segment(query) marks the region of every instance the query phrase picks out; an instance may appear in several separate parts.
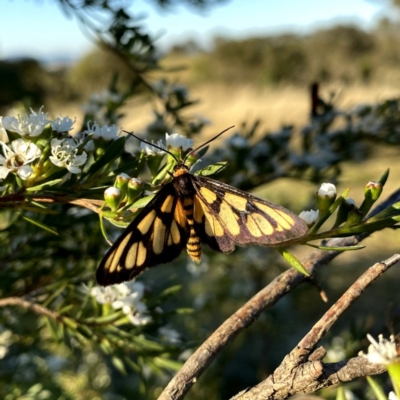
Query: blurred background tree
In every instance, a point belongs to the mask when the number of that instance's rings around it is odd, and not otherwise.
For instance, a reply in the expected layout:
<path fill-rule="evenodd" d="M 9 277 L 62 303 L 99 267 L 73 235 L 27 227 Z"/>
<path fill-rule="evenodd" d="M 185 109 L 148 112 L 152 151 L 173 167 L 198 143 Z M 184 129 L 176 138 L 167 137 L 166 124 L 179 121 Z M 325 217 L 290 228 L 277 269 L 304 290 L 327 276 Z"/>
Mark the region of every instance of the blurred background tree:
<path fill-rule="evenodd" d="M 234 123 L 238 125 L 231 138 L 215 143 L 207 155 L 209 161 L 229 161 L 228 167 L 217 177 L 238 187 L 256 192 L 297 212 L 315 206 L 314 194 L 318 184 L 328 179 L 343 188 L 353 185 L 355 202 L 362 201 L 362 187 L 390 166 L 393 174 L 385 189 L 388 194 L 397 187 L 399 130 L 399 106 L 397 98 L 382 98 L 398 92 L 400 57 L 400 33 L 398 19 L 382 19 L 369 32 L 355 25 L 340 25 L 317 30 L 305 35 L 283 34 L 237 40 L 218 37 L 208 50 L 190 40 L 162 53 L 144 27 L 119 4 L 105 1 L 59 1 L 65 11 L 77 19 L 98 46 L 73 65 L 45 66 L 34 60 L 1 61 L 0 68 L 0 105 L 2 115 L 14 115 L 16 110 L 45 106 L 54 114 L 78 115 L 76 133 L 86 129 L 88 121 L 118 125 L 158 140 L 165 132 L 186 134 L 198 142 Z M 286 268 L 268 248 L 241 249 L 229 256 L 207 253 L 200 268 L 188 263 L 185 255 L 172 264 L 150 271 L 139 278 L 144 285 L 143 300 L 152 323 L 134 326 L 121 314 L 106 313 L 91 294 L 96 267 L 108 246 L 102 237 L 97 216 L 71 205 L 58 204 L 51 208 L 57 215 L 26 212 L 22 218 L 4 207 L 0 216 L 1 240 L 0 295 L 3 299 L 18 297 L 31 299 L 57 314 L 52 316 L 21 307 L 2 307 L 0 314 L 0 396 L 7 399 L 95 399 L 154 399 L 187 357 L 224 320 Z M 224 399 L 268 376 L 327 307 L 312 286 L 302 285 L 275 305 L 221 354 L 190 393 L 190 399 Z M 364 297 L 332 331 L 326 344 L 331 362 L 353 356 L 364 346 L 365 333 L 397 332 L 399 319 L 398 274 L 392 271 L 374 286 L 374 301 Z M 343 255 L 321 273 L 320 279 L 331 300 L 335 300 L 366 267 L 398 250 L 398 236 L 386 231 L 368 239 L 369 252 Z M 167 10 L 178 4 L 211 11 L 220 1 L 160 1 L 153 3 Z M 309 85 L 320 82 L 321 111 L 310 118 Z M 132 175 L 142 171 L 127 154 L 119 166 Z M 106 176 L 91 193 L 99 201 L 105 186 L 113 184 L 114 176 Z M 359 398 L 366 397 L 366 385 L 359 380 L 350 387 Z M 58 231 L 58 237 L 27 222 L 28 217 Z M 281 103 L 280 111 L 268 122 L 270 111 L 268 103 Z M 203 101 L 199 104 L 191 97 L 186 85 Z M 108 226 L 112 239 L 121 231 Z M 334 399 L 334 389 L 322 395 Z M 214 123 L 211 129 L 206 118 L 210 115 Z M 377 92 L 378 86 L 393 90 Z M 73 190 L 89 189 L 78 185 Z M 300 258 L 306 253 L 298 249 Z"/>

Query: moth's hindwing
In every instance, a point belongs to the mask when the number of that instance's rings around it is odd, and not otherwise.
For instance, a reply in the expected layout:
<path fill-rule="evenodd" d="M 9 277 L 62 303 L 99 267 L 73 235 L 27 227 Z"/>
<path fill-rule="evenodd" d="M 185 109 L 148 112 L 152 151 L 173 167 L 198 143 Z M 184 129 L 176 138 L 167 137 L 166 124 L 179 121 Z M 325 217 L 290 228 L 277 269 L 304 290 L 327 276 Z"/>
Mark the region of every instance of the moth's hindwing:
<path fill-rule="evenodd" d="M 233 251 L 236 245 L 247 245 L 254 244 L 266 246 L 279 246 L 287 244 L 304 236 L 308 228 L 304 221 L 287 209 L 218 181 L 204 177 L 191 176 L 196 193 L 194 201 L 194 214 L 195 226 L 202 241 L 208 244 L 212 249 L 226 253 Z"/>
<path fill-rule="evenodd" d="M 172 261 L 178 256 L 186 245 L 188 234 L 188 227 L 182 205 L 172 183 L 167 183 L 156 195 L 152 200 L 118 238 L 108 251 L 97 269 L 96 277 L 99 284 L 105 286 L 133 279 L 147 268 Z"/>

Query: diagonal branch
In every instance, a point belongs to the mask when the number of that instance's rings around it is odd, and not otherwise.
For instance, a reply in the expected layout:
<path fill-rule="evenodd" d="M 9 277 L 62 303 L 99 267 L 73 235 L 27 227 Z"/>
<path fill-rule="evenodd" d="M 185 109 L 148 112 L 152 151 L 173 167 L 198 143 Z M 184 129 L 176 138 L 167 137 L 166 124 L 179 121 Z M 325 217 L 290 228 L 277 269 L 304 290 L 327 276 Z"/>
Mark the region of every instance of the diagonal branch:
<path fill-rule="evenodd" d="M 169 383 L 157 400 L 177 400 L 182 399 L 218 354 L 231 341 L 243 330 L 253 323 L 264 310 L 272 305 L 307 278 L 293 269 L 290 269 L 281 274 L 268 285 L 254 296 L 244 305 L 223 323 L 193 354 Z M 323 266 L 330 262 L 341 253 L 336 251 L 324 251 L 318 250 L 313 253 L 302 263 L 311 276 Z M 356 245 L 371 234 L 363 233 L 353 237 L 331 239 L 324 244 L 331 247 L 343 247 Z M 400 190 L 397 190 L 370 214 L 375 214 L 392 204 L 400 200 Z"/>
<path fill-rule="evenodd" d="M 359 357 L 343 362 L 332 364 L 323 364 L 320 360 L 324 355 L 322 353 L 319 360 L 311 356 L 317 344 L 344 311 L 350 307 L 370 284 L 396 263 L 400 261 L 400 254 L 396 254 L 388 259 L 371 267 L 360 276 L 341 297 L 323 316 L 297 345 L 284 359 L 281 364 L 267 379 L 250 389 L 235 396 L 234 399 L 247 400 L 259 400 L 263 399 L 276 400 L 282 400 L 298 393 L 309 393 L 341 382 L 348 381 L 367 374 L 375 374 L 384 372 L 386 366 L 368 363 L 365 358 Z"/>
<path fill-rule="evenodd" d="M 37 314 L 46 316 L 55 320 L 61 321 L 66 317 L 45 307 L 30 300 L 20 297 L 9 297 L 7 298 L 0 299 L 0 307 L 13 306 L 19 306 L 24 308 L 29 309 Z"/>

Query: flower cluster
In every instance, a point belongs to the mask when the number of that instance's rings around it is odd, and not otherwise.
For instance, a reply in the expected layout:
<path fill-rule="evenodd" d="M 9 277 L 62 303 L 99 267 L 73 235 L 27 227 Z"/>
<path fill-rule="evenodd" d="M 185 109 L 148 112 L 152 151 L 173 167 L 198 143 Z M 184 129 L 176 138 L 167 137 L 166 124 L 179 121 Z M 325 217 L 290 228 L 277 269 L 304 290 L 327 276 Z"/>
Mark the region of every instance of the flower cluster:
<path fill-rule="evenodd" d="M 382 334 L 378 336 L 378 343 L 371 335 L 367 334 L 367 337 L 371 344 L 368 348 L 368 352 L 369 353 L 365 354 L 361 352 L 360 355 L 368 359 L 369 362 L 373 363 L 389 365 L 389 364 L 400 363 L 400 358 L 397 345 L 395 338 L 392 335 L 389 340 L 385 339 Z"/>
<path fill-rule="evenodd" d="M 139 282 L 132 281 L 105 287 L 94 287 L 89 290 L 90 296 L 94 297 L 97 302 L 101 304 L 107 304 L 111 305 L 113 309 L 122 311 L 128 318 L 131 324 L 136 326 L 145 325 L 152 321 L 144 302 L 142 301 L 144 293 L 144 285 Z"/>
<path fill-rule="evenodd" d="M 190 149 L 193 145 L 193 140 L 182 136 L 177 133 L 170 134 L 166 133 L 166 145 L 161 139 L 156 143 L 152 142 L 155 146 L 147 143 L 141 142 L 140 147 L 140 151 L 141 151 L 148 155 L 160 155 L 160 154 L 164 155 L 166 149 L 171 150 L 179 150 L 186 151 Z"/>
<path fill-rule="evenodd" d="M 88 153 L 93 150 L 105 140 L 115 140 L 118 136 L 117 128 L 113 126 L 100 126 L 96 123 L 88 124 L 88 129 L 80 134 L 79 133 L 73 138 L 70 133 L 74 126 L 75 121 L 68 117 L 58 117 L 54 119 L 50 119 L 47 113 L 43 113 L 43 106 L 37 113 L 31 109 L 30 114 L 2 117 L 0 121 L 0 131 L 6 134 L 6 140 L 0 142 L 0 178 L 1 190 L 11 188 L 15 182 L 19 187 L 24 186 L 28 187 L 45 181 L 52 175 L 64 169 L 66 173 L 77 174 L 81 173 L 88 160 Z"/>

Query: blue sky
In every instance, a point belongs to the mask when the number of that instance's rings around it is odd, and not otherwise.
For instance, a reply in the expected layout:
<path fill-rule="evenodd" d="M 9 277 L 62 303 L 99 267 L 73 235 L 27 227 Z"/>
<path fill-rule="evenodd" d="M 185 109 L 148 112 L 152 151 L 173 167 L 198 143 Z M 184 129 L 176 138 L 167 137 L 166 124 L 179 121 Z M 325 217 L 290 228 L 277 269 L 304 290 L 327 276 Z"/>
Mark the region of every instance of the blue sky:
<path fill-rule="evenodd" d="M 187 38 L 195 38 L 204 45 L 209 45 L 216 34 L 236 38 L 291 31 L 301 33 L 306 33 L 314 29 L 340 22 L 354 22 L 366 28 L 373 26 L 379 16 L 389 14 L 383 2 L 366 0 L 232 0 L 211 9 L 206 14 L 197 14 L 187 7 L 177 7 L 167 12 L 162 12 L 151 6 L 151 1 L 135 0 L 130 10 L 135 14 L 148 15 L 144 23 L 154 35 L 162 35 L 158 42 L 160 47 L 165 48 L 174 43 L 184 42 Z M 49 0 L 2 0 L 0 16 L 0 58 L 5 59 L 10 57 L 31 56 L 40 59 L 51 59 L 56 57 L 77 58 L 89 50 L 93 44 L 82 34 L 75 20 L 67 18 L 55 1 Z"/>

